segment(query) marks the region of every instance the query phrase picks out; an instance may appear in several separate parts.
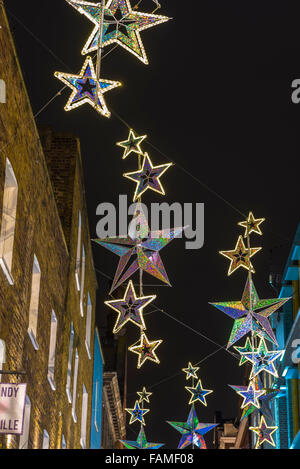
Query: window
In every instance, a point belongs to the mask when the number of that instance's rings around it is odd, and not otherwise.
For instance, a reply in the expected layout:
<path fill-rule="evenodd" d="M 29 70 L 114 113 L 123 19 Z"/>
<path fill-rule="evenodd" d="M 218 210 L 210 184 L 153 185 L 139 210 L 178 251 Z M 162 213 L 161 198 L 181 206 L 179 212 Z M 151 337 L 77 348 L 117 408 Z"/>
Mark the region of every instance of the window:
<path fill-rule="evenodd" d="M 0 79 L 0 103 L 5 104 L 6 102 L 6 84 L 4 80 Z"/>
<path fill-rule="evenodd" d="M 18 188 L 17 180 L 9 160 L 7 158 L 6 162 L 5 181 L 3 197 L 3 204 L 2 219 L 0 239 L 0 264 L 5 274 L 10 285 L 13 285 L 13 279 L 11 275 L 13 252 L 14 239 L 16 219 Z"/>
<path fill-rule="evenodd" d="M 67 449 L 66 441 L 64 435 L 62 435 L 62 438 L 61 449 Z"/>
<path fill-rule="evenodd" d="M 86 441 L 87 425 L 88 405 L 88 394 L 84 385 L 83 386 L 82 406 L 81 423 L 81 434 L 80 443 L 82 448 L 86 450 Z"/>
<path fill-rule="evenodd" d="M 1 371 L 4 363 L 5 363 L 6 357 L 5 358 L 6 354 L 5 343 L 4 341 L 0 339 L 0 369 Z M 0 373 L 0 381 L 1 383 L 1 378 L 2 376 Z"/>
<path fill-rule="evenodd" d="M 43 432 L 43 438 L 42 449 L 49 449 L 50 444 L 50 440 L 48 432 L 45 429 Z"/>
<path fill-rule="evenodd" d="M 74 332 L 73 323 L 71 323 L 71 330 L 70 334 L 69 351 L 68 360 L 67 375 L 66 392 L 67 394 L 69 403 L 73 402 L 72 401 L 71 390 L 71 386 L 72 366 L 73 351 L 74 341 Z"/>
<path fill-rule="evenodd" d="M 29 311 L 29 323 L 28 332 L 33 345 L 36 351 L 37 349 L 38 351 L 37 334 L 38 310 L 39 308 L 39 298 L 40 290 L 41 272 L 40 267 L 37 259 L 35 255 L 34 256 L 33 269 L 32 274 L 32 278 L 31 295 Z"/>
<path fill-rule="evenodd" d="M 75 269 L 75 275 L 76 285 L 78 292 L 80 289 L 80 282 L 79 278 L 80 273 L 81 253 L 81 212 L 79 211 L 78 229 L 77 246 L 76 260 Z"/>
<path fill-rule="evenodd" d="M 55 363 L 56 344 L 57 332 L 57 319 L 54 311 L 52 310 L 51 318 L 50 339 L 49 351 L 48 368 L 48 379 L 51 387 L 54 392 L 56 388 L 54 377 Z"/>
<path fill-rule="evenodd" d="M 77 349 L 76 348 L 75 355 L 74 375 L 73 380 L 73 387 L 72 406 L 72 413 L 73 419 L 76 424 L 77 421 L 76 411 L 76 407 L 77 387 L 78 372 L 79 362 L 79 357 Z"/>
<path fill-rule="evenodd" d="M 92 305 L 90 295 L 88 292 L 87 310 L 86 325 L 86 338 L 85 343 L 89 359 L 91 359 L 90 347 L 91 335 L 92 315 Z"/>
<path fill-rule="evenodd" d="M 85 250 L 83 245 L 82 250 L 81 271 L 81 275 L 80 294 L 80 311 L 82 318 L 84 315 L 83 303 L 84 297 L 84 292 L 85 274 Z"/>
<path fill-rule="evenodd" d="M 21 436 L 20 434 L 19 445 L 19 449 L 27 449 L 28 447 L 30 425 L 30 423 L 31 405 L 29 397 L 26 395 L 23 426 L 23 432 Z"/>

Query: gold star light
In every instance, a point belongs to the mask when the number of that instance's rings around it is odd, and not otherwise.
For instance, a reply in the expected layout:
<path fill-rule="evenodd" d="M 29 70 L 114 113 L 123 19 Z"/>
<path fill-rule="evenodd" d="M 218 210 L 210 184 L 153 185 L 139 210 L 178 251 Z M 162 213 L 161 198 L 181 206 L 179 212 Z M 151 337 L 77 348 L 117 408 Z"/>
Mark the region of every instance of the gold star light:
<path fill-rule="evenodd" d="M 140 343 L 137 345 L 133 345 L 128 348 L 128 350 L 138 355 L 138 361 L 137 368 L 140 369 L 147 359 L 148 360 L 149 360 L 159 364 L 160 362 L 156 354 L 155 353 L 156 348 L 163 342 L 162 340 L 150 341 L 149 341 L 144 333 L 141 334 Z"/>
<path fill-rule="evenodd" d="M 228 276 L 232 274 L 236 270 L 240 267 L 244 268 L 251 271 L 252 273 L 256 273 L 250 260 L 250 258 L 263 248 L 259 247 L 255 248 L 250 248 L 250 256 L 249 251 L 245 246 L 242 235 L 239 237 L 234 250 L 226 251 L 219 251 L 220 254 L 231 260 L 228 272 Z"/>
<path fill-rule="evenodd" d="M 127 156 L 132 152 L 143 156 L 143 152 L 141 148 L 141 144 L 147 137 L 147 135 L 140 136 L 136 136 L 133 130 L 131 129 L 129 133 L 128 139 L 124 141 L 118 142 L 116 144 L 121 147 L 124 148 L 124 152 L 122 158 L 122 159 L 126 159 Z"/>
<path fill-rule="evenodd" d="M 246 221 L 240 222 L 239 221 L 238 225 L 244 227 L 245 231 L 244 236 L 245 238 L 253 232 L 262 235 L 262 232 L 259 226 L 259 225 L 265 221 L 265 218 L 257 219 L 255 219 L 253 214 L 254 213 L 250 212 Z"/>
<path fill-rule="evenodd" d="M 135 421 L 139 421 L 142 425 L 145 425 L 144 416 L 145 414 L 149 412 L 149 409 L 145 409 L 140 407 L 139 402 L 140 401 L 136 401 L 135 404 L 134 408 L 132 409 L 127 408 L 125 409 L 131 416 L 129 424 L 131 424 L 135 422 Z"/>
<path fill-rule="evenodd" d="M 148 403 L 150 403 L 149 397 L 153 394 L 151 392 L 147 392 L 146 388 L 144 386 L 143 389 L 141 392 L 137 392 L 138 396 L 140 397 L 139 402 L 142 403 L 144 401 Z"/>
<path fill-rule="evenodd" d="M 256 449 L 265 442 L 269 443 L 270 445 L 275 446 L 275 443 L 273 438 L 272 435 L 278 428 L 277 426 L 267 426 L 264 416 L 262 414 L 259 425 L 258 427 L 249 427 L 249 429 L 257 434 L 258 436 L 255 448 Z"/>
<path fill-rule="evenodd" d="M 185 389 L 189 391 L 191 393 L 191 397 L 189 403 L 189 405 L 195 403 L 193 402 L 199 401 L 206 406 L 207 406 L 207 404 L 205 396 L 213 392 L 214 391 L 210 390 L 203 389 L 202 384 L 200 379 L 199 379 L 195 387 L 187 387 L 186 385 Z"/>
<path fill-rule="evenodd" d="M 191 362 L 189 362 L 187 368 L 183 368 L 182 370 L 185 374 L 186 372 L 186 380 L 190 379 L 191 377 L 197 379 L 198 379 L 197 372 L 199 369 L 199 367 L 193 366 Z"/>

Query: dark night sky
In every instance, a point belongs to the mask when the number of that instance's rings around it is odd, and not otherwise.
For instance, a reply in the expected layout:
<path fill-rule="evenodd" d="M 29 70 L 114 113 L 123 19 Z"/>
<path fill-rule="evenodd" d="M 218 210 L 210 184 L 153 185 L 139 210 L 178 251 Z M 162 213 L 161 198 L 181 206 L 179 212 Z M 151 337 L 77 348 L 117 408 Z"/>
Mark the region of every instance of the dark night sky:
<path fill-rule="evenodd" d="M 283 268 L 299 219 L 299 142 L 300 107 L 291 103 L 291 81 L 300 76 L 299 2 L 271 0 L 207 0 L 197 1 L 162 0 L 162 13 L 175 19 L 141 33 L 150 63 L 147 67 L 123 49 L 118 48 L 103 60 L 102 77 L 122 81 L 124 86 L 106 94 L 107 105 L 141 134 L 147 133 L 151 143 L 186 171 L 175 165 L 162 177 L 167 195 L 165 199 L 149 190 L 144 202 L 205 202 L 205 246 L 197 251 L 185 250 L 183 240 L 175 240 L 161 253 L 173 288 L 145 288 L 145 294 L 158 294 L 156 304 L 178 319 L 222 345 L 226 344 L 233 321 L 211 306 L 207 302 L 241 299 L 247 272 L 239 270 L 230 277 L 226 275 L 229 262 L 217 253 L 220 249 L 232 249 L 241 230 L 236 224 L 243 219 L 237 211 L 267 218 L 262 226 L 264 237 L 253 235 L 253 246 L 263 246 L 263 250 L 252 259 L 256 270 L 255 283 L 260 298 L 274 297 L 274 291 L 267 282 L 271 263 Z M 34 114 L 63 86 L 53 75 L 54 71 L 78 73 L 84 60 L 79 52 L 91 30 L 91 23 L 63 0 L 14 2 L 7 0 L 6 5 Z M 166 424 L 165 420 L 185 421 L 188 414 L 188 398 L 185 377 L 180 371 L 189 361 L 198 362 L 218 347 L 157 311 L 146 318 L 149 339 L 165 339 L 158 351 L 161 361 L 160 367 L 149 362 L 140 370 L 136 370 L 136 354 L 129 355 L 129 408 L 134 405 L 134 393 L 144 385 L 152 388 L 151 414 L 146 415 L 146 429 L 148 440 L 165 442 L 167 448 L 176 448 L 181 435 Z M 123 172 L 135 169 L 135 157 L 122 162 L 120 149 L 114 143 L 127 138 L 128 130 L 117 118 L 104 119 L 87 105 L 69 113 L 62 110 L 70 93 L 67 89 L 38 116 L 37 123 L 49 125 L 60 131 L 71 131 L 80 136 L 91 234 L 95 238 L 96 207 L 102 201 L 117 203 L 119 194 L 131 195 L 134 184 L 122 177 Z M 201 363 L 200 376 L 204 388 L 214 389 L 214 393 L 207 397 L 208 407 L 197 405 L 198 416 L 203 423 L 213 421 L 215 410 L 222 410 L 225 417 L 235 417 L 238 411 L 237 396 L 226 384 L 241 384 L 243 372 L 234 358 L 223 350 Z M 94 247 L 95 267 L 112 276 L 117 265 L 117 256 L 99 247 Z M 108 299 L 108 282 L 99 275 L 99 300 Z M 32 33 L 57 55 L 57 60 L 10 15 L 15 15 Z M 166 163 L 165 157 L 145 145 L 156 165 Z M 149 12 L 154 8 L 152 0 L 144 0 L 138 10 Z M 203 186 L 201 181 L 234 206 L 235 210 Z M 134 439 L 139 426 L 134 424 L 128 432 L 128 439 Z M 132 343 L 138 339 L 133 325 L 129 332 Z M 175 377 L 155 386 L 159 382 L 177 373 Z M 145 276 L 145 282 L 153 283 L 152 277 Z"/>

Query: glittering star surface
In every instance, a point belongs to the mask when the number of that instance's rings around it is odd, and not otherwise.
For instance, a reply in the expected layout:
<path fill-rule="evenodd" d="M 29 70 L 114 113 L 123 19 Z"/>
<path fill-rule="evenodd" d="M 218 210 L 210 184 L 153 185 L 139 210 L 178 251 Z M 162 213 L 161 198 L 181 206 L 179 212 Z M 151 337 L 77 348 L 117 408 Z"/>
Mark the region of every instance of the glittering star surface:
<path fill-rule="evenodd" d="M 227 347 L 229 347 L 250 332 L 252 332 L 271 341 L 277 345 L 276 338 L 270 323 L 268 317 L 277 310 L 291 298 L 284 298 L 266 299 L 260 300 L 252 280 L 247 279 L 247 280 L 241 301 L 230 301 L 211 304 L 235 320 L 231 333 Z"/>
<path fill-rule="evenodd" d="M 194 408 L 192 405 L 188 418 L 186 422 L 181 422 L 167 421 L 170 425 L 182 434 L 181 439 L 179 443 L 178 449 L 184 449 L 192 444 L 196 445 L 200 449 L 206 449 L 206 444 L 203 435 L 211 430 L 218 425 L 218 423 L 214 424 L 206 423 L 200 423 Z"/>
<path fill-rule="evenodd" d="M 273 438 L 272 435 L 278 428 L 277 426 L 267 426 L 265 419 L 265 418 L 262 414 L 259 425 L 258 427 L 249 427 L 249 429 L 257 434 L 258 436 L 255 448 L 256 449 L 265 442 L 269 443 L 270 445 L 275 446 L 275 443 Z"/>
<path fill-rule="evenodd" d="M 257 375 L 263 371 L 264 371 L 278 378 L 278 374 L 274 362 L 278 359 L 283 355 L 284 351 L 282 350 L 269 351 L 263 338 L 261 338 L 258 348 L 256 350 L 249 352 L 242 352 L 242 356 L 253 364 L 252 373 L 251 371 L 250 379 Z"/>
<path fill-rule="evenodd" d="M 113 309 L 118 312 L 118 316 L 117 320 L 113 329 L 114 334 L 118 333 L 123 326 L 129 322 L 131 322 L 142 329 L 146 329 L 146 328 L 143 316 L 143 309 L 156 298 L 156 295 L 137 297 L 134 288 L 132 281 L 129 281 L 123 299 L 115 300 L 105 301 L 105 304 Z"/>
<path fill-rule="evenodd" d="M 136 201 L 148 188 L 160 194 L 165 195 L 165 192 L 161 183 L 160 178 L 171 165 L 172 167 L 172 163 L 162 165 L 158 166 L 153 166 L 149 154 L 145 153 L 143 162 L 142 169 L 134 172 L 124 174 L 124 177 L 136 182 L 136 188 L 134 196 L 133 201 Z"/>
<path fill-rule="evenodd" d="M 264 222 L 266 218 L 256 219 L 255 219 L 253 214 L 254 213 L 250 212 L 246 221 L 240 222 L 239 221 L 238 225 L 244 227 L 245 229 L 244 237 L 246 237 L 252 233 L 253 232 L 262 235 L 262 232 L 260 228 L 260 224 Z"/>
<path fill-rule="evenodd" d="M 247 352 L 251 352 L 255 349 L 252 346 L 251 341 L 249 337 L 247 337 L 245 345 L 242 347 L 234 346 L 233 348 L 238 351 L 241 355 L 240 363 L 239 364 L 240 366 L 247 362 L 247 360 L 242 354 L 242 353 Z"/>
<path fill-rule="evenodd" d="M 149 232 L 148 224 L 140 204 L 137 205 L 134 218 L 138 215 L 138 220 L 137 229 L 139 234 L 133 233 L 126 237 L 119 237 L 99 239 L 93 240 L 98 244 L 106 248 L 120 257 L 119 263 L 114 278 L 110 293 L 119 286 L 140 269 L 169 285 L 170 283 L 162 261 L 159 252 L 163 248 L 171 241 L 180 235 L 184 229 L 183 227 L 165 230 Z M 131 260 L 131 264 L 127 267 Z M 134 255 L 134 260 L 131 259 Z"/>
<path fill-rule="evenodd" d="M 91 57 L 87 57 L 79 75 L 73 75 L 59 72 L 55 72 L 55 76 L 65 84 L 72 89 L 72 93 L 65 107 L 66 112 L 78 107 L 86 103 L 90 105 L 102 115 L 106 117 L 110 117 L 110 112 L 107 107 L 103 96 L 106 92 L 121 85 L 120 82 L 108 80 L 100 79 L 97 91 L 97 79 L 93 63 Z"/>
<path fill-rule="evenodd" d="M 278 389 L 274 389 L 264 388 L 264 387 L 258 375 L 254 378 L 255 388 L 258 390 L 265 390 L 265 394 L 259 397 L 260 408 L 260 412 L 269 420 L 273 420 L 273 416 L 270 407 L 270 401 L 281 391 Z M 243 408 L 243 411 L 241 416 L 241 420 L 247 417 L 257 409 L 254 405 L 250 403 Z M 248 389 L 245 387 L 241 387 L 245 390 Z"/>
<path fill-rule="evenodd" d="M 198 379 L 197 372 L 199 369 L 199 367 L 193 366 L 190 361 L 187 368 L 183 368 L 182 370 L 185 374 L 186 372 L 186 380 L 193 378 Z"/>
<path fill-rule="evenodd" d="M 140 343 L 137 345 L 133 345 L 128 348 L 131 352 L 138 354 L 138 360 L 137 369 L 141 368 L 144 363 L 148 360 L 159 364 L 160 362 L 155 352 L 156 348 L 162 343 L 162 340 L 149 341 L 144 332 L 141 334 Z"/>
<path fill-rule="evenodd" d="M 124 445 L 126 448 L 131 449 L 141 449 L 145 450 L 150 449 L 158 449 L 165 445 L 162 443 L 153 443 L 147 442 L 145 433 L 144 428 L 143 426 L 142 426 L 138 436 L 137 441 L 124 440 L 120 440 Z"/>
<path fill-rule="evenodd" d="M 244 398 L 244 400 L 241 406 L 242 409 L 248 405 L 251 404 L 258 408 L 260 407 L 259 398 L 266 393 L 264 389 L 256 389 L 255 383 L 251 382 L 250 382 L 247 388 L 243 386 L 239 386 L 229 385 L 231 387 L 240 395 Z"/>
<path fill-rule="evenodd" d="M 139 402 L 140 401 L 136 401 L 133 409 L 129 409 L 127 408 L 125 409 L 131 416 L 129 424 L 131 424 L 135 422 L 135 421 L 139 421 L 142 425 L 145 425 L 144 416 L 145 414 L 149 412 L 149 409 L 145 409 L 140 407 Z"/>
<path fill-rule="evenodd" d="M 129 0 L 108 0 L 105 7 L 104 14 L 103 33 L 102 46 L 104 47 L 114 43 L 121 46 L 142 61 L 143 63 L 148 64 L 147 56 L 141 39 L 140 32 L 144 30 L 169 20 L 169 17 L 133 11 Z M 100 16 L 102 13 L 101 3 L 95 3 L 78 0 L 67 0 L 71 5 L 82 14 L 84 14 L 95 26 L 82 51 L 82 54 L 87 54 L 98 49 Z"/>
<path fill-rule="evenodd" d="M 150 402 L 149 398 L 152 394 L 151 392 L 147 392 L 146 388 L 144 386 L 143 389 L 141 392 L 137 392 L 138 396 L 140 397 L 139 401 L 140 403 L 144 401 L 148 403 Z"/>
<path fill-rule="evenodd" d="M 212 390 L 207 390 L 202 388 L 202 384 L 200 379 L 199 379 L 195 387 L 184 387 L 191 393 L 191 397 L 189 403 L 189 404 L 193 404 L 194 402 L 199 401 L 206 406 L 207 406 L 206 398 L 205 396 L 213 392 Z"/>
<path fill-rule="evenodd" d="M 122 159 L 124 159 L 129 155 L 132 153 L 135 153 L 139 155 L 143 155 L 143 151 L 141 149 L 141 144 L 147 137 L 146 135 L 142 136 L 136 136 L 133 130 L 130 130 L 128 138 L 126 141 L 121 141 L 116 144 L 124 149 L 124 153 L 123 154 Z"/>
<path fill-rule="evenodd" d="M 250 258 L 256 254 L 262 247 L 254 248 L 250 248 L 250 256 L 249 251 L 245 246 L 242 235 L 239 237 L 234 250 L 226 251 L 220 251 L 220 253 L 231 261 L 229 266 L 228 275 L 230 275 L 240 267 L 244 268 L 251 271 L 253 273 L 255 272 L 252 264 Z"/>

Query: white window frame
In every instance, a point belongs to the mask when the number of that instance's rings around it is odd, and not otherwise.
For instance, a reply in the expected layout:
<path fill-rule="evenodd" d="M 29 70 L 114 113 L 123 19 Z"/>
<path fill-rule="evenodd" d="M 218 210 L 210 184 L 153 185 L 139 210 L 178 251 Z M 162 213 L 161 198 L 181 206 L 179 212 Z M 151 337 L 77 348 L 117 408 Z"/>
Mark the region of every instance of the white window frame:
<path fill-rule="evenodd" d="M 42 449 L 49 449 L 50 447 L 50 438 L 48 433 L 47 430 L 44 429 L 43 432 L 43 438 Z"/>
<path fill-rule="evenodd" d="M 86 324 L 86 335 L 85 344 L 88 356 L 91 361 L 91 354 L 90 350 L 91 342 L 92 320 L 92 310 L 93 308 L 89 292 L 88 294 L 87 305 Z"/>
<path fill-rule="evenodd" d="M 75 423 L 77 423 L 76 407 L 77 391 L 78 372 L 79 364 L 79 356 L 77 348 L 76 347 L 75 354 L 74 372 L 73 379 L 73 384 L 72 403 L 72 416 Z"/>
<path fill-rule="evenodd" d="M 80 442 L 82 449 L 86 449 L 87 426 L 88 408 L 88 393 L 84 384 L 83 385 L 82 403 L 81 424 L 81 435 Z"/>
<path fill-rule="evenodd" d="M 41 276 L 41 272 L 38 260 L 35 254 L 34 255 L 33 268 L 32 272 L 32 276 L 31 293 L 29 311 L 29 318 L 28 333 L 31 340 L 33 346 L 35 350 L 38 350 L 39 348 L 37 341 L 37 330 L 38 320 L 39 302 L 40 290 Z"/>
<path fill-rule="evenodd" d="M 85 273 L 86 257 L 84 245 L 82 247 L 81 270 L 81 274 L 80 293 L 80 313 L 83 318 L 84 316 L 84 304 L 83 306 L 84 300 L 84 295 L 85 277 Z"/>
<path fill-rule="evenodd" d="M 49 349 L 48 368 L 48 372 L 47 377 L 52 390 L 54 391 L 56 390 L 55 377 L 55 359 L 56 351 L 57 329 L 57 318 L 55 314 L 54 310 L 52 310 L 51 317 L 50 338 Z"/>
<path fill-rule="evenodd" d="M 19 449 L 28 449 L 29 437 L 30 427 L 31 407 L 31 403 L 29 398 L 27 394 L 26 396 L 25 403 L 24 417 L 23 426 L 23 432 L 19 439 Z"/>
<path fill-rule="evenodd" d="M 61 449 L 67 449 L 67 446 L 65 438 L 63 434 L 62 435 Z"/>
<path fill-rule="evenodd" d="M 76 258 L 75 271 L 75 275 L 76 287 L 79 292 L 80 290 L 80 276 L 81 256 L 81 244 L 82 228 L 82 224 L 81 211 L 79 211 L 78 227 L 77 246 Z"/>
<path fill-rule="evenodd" d="M 72 403 L 71 385 L 72 371 L 73 348 L 74 346 L 74 327 L 72 322 L 71 324 L 70 339 L 69 346 L 68 363 L 67 370 L 67 374 L 66 391 L 69 403 Z"/>

